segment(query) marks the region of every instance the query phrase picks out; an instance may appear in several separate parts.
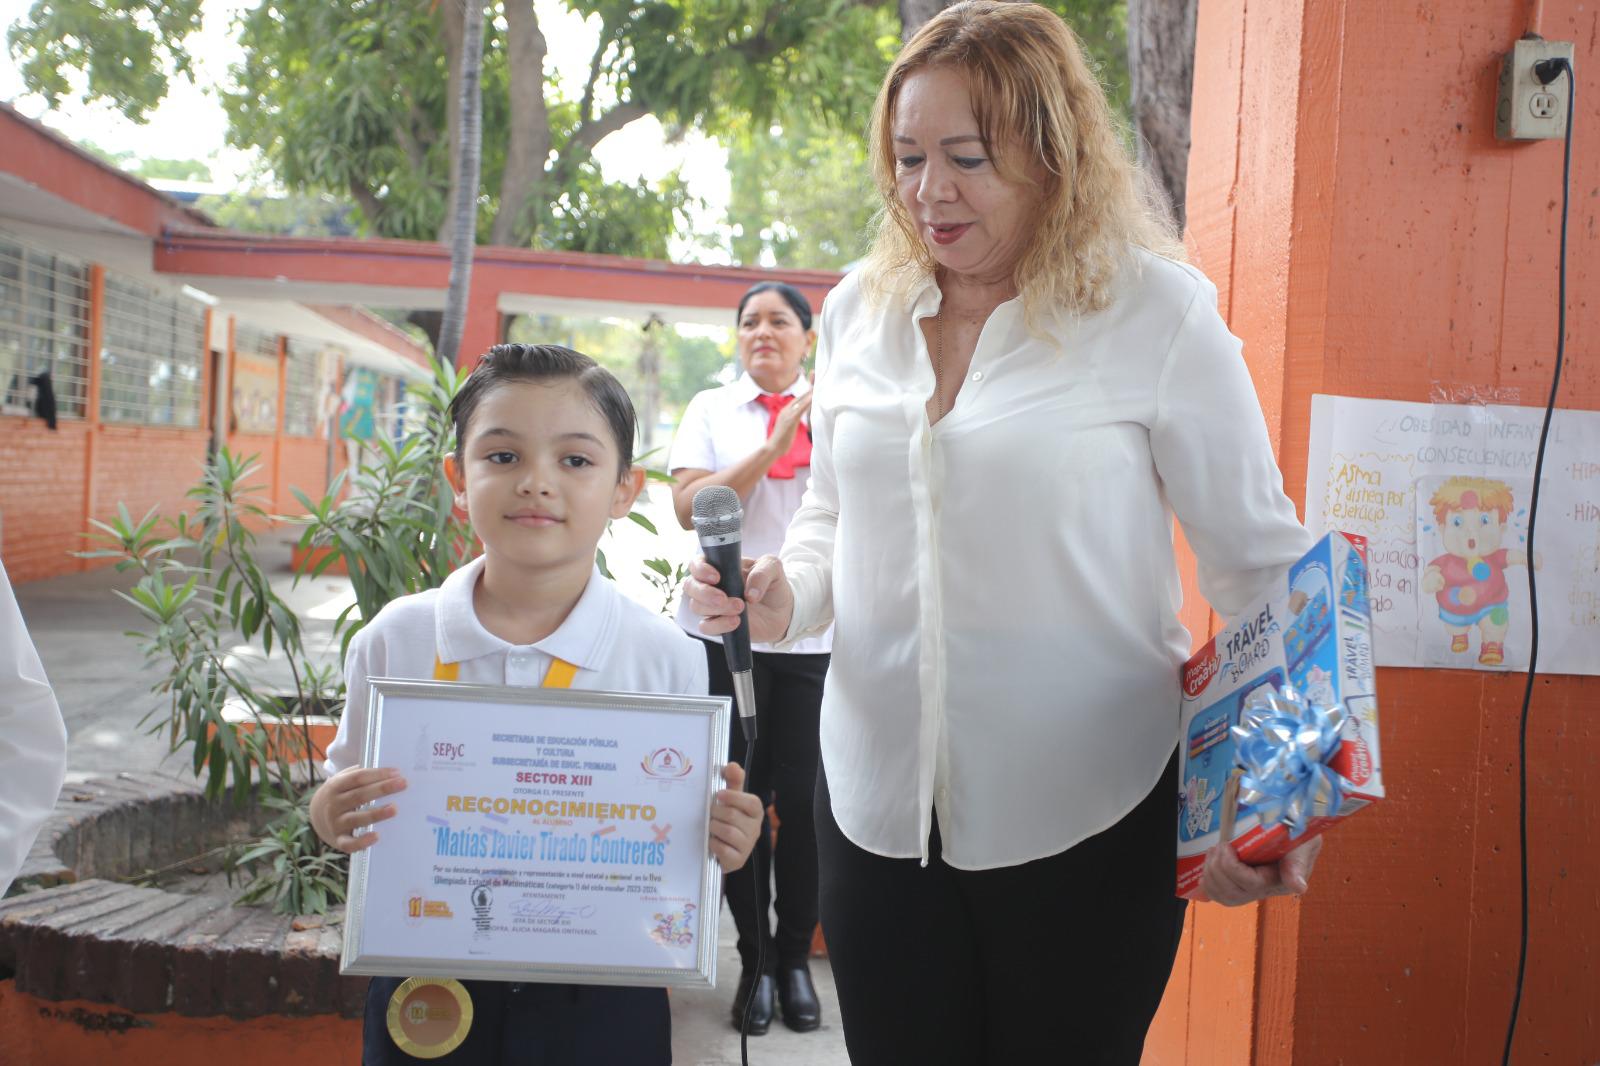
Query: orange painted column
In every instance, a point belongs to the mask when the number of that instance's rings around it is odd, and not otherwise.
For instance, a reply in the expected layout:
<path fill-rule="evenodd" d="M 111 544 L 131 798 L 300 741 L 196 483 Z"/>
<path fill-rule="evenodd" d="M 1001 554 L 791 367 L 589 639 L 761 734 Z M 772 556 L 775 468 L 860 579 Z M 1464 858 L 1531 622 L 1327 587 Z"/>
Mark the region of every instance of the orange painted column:
<path fill-rule="evenodd" d="M 84 486 L 80 520 L 80 531 L 87 534 L 92 531 L 91 520 L 95 513 L 96 461 L 100 431 L 101 350 L 104 344 L 104 304 L 105 272 L 103 266 L 94 263 L 89 269 L 89 295 L 84 422 Z M 78 569 L 89 570 L 94 564 L 90 559 L 79 559 Z"/>
<path fill-rule="evenodd" d="M 225 423 L 222 429 L 222 438 L 225 446 L 231 450 L 236 429 L 233 392 L 237 371 L 236 364 L 236 347 L 237 319 L 230 314 L 227 321 L 225 362 L 227 367 L 227 394 L 224 398 Z"/>
<path fill-rule="evenodd" d="M 1364 0 L 1200 0 L 1188 204 L 1190 253 L 1219 287 L 1224 315 L 1243 340 L 1291 497 L 1303 504 L 1313 393 L 1417 402 L 1544 404 L 1554 361 L 1562 144 L 1551 141 L 1503 145 L 1492 136 L 1499 60 L 1528 24 L 1528 0 L 1454 0 L 1446 5 Z M 1177 970 L 1144 1058 L 1154 1064 L 1408 1064 L 1486 1066 L 1500 1062 L 1513 997 L 1518 947 L 1517 737 L 1523 674 L 1389 668 L 1378 671 L 1388 800 L 1332 832 L 1308 896 L 1231 911 L 1210 904 L 1194 906 Z M 1513 1061 L 1589 1064 L 1600 1058 L 1600 676 L 1539 678 L 1528 727 L 1531 947 Z M 1583 72 L 1600 69 L 1600 14 L 1591 0 L 1542 0 L 1543 36 L 1575 43 L 1578 83 L 1569 261 L 1568 360 L 1559 406 L 1600 410 L 1600 306 L 1589 300 L 1600 269 L 1600 95 L 1584 86 Z"/>
<path fill-rule="evenodd" d="M 462 338 L 456 361 L 458 367 L 473 367 L 481 355 L 503 339 L 501 316 L 498 307 L 500 288 L 493 276 L 485 277 L 486 273 L 492 275 L 493 271 L 483 265 L 474 268 Z"/>
<path fill-rule="evenodd" d="M 214 309 L 208 306 L 202 313 L 202 340 L 200 356 L 201 376 L 199 386 L 199 398 L 200 408 L 198 428 L 209 437 L 214 431 L 215 406 L 211 394 L 211 378 L 213 374 L 210 341 Z"/>
<path fill-rule="evenodd" d="M 270 490 L 270 509 L 275 512 L 283 508 L 280 500 L 283 490 L 283 449 L 286 421 L 287 385 L 287 338 L 283 335 L 277 335 L 277 367 L 278 371 L 276 421 L 272 445 L 272 472 Z"/>

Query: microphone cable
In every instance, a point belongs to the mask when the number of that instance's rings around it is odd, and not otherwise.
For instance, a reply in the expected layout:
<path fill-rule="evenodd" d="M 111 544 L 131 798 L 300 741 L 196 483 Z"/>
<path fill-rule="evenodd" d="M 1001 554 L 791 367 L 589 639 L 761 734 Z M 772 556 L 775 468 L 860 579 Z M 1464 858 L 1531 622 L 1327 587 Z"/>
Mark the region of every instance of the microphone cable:
<path fill-rule="evenodd" d="M 1510 1066 L 1513 1046 L 1523 992 L 1528 957 L 1529 925 L 1528 829 L 1527 810 L 1527 727 L 1536 674 L 1539 637 L 1539 623 L 1535 569 L 1535 528 L 1539 494 L 1547 441 L 1558 394 L 1564 358 L 1566 329 L 1569 203 L 1570 199 L 1573 120 L 1575 105 L 1575 80 L 1571 64 L 1564 58 L 1540 60 L 1534 67 L 1536 76 L 1546 86 L 1565 73 L 1569 91 L 1567 107 L 1562 184 L 1563 195 L 1560 228 L 1558 280 L 1558 336 L 1551 387 L 1542 422 L 1533 476 L 1533 488 L 1529 506 L 1527 541 L 1527 569 L 1529 589 L 1531 633 L 1529 661 L 1520 715 L 1518 753 L 1519 775 L 1519 808 L 1520 908 L 1521 924 L 1519 954 L 1513 999 L 1502 1060 L 1503 1066 Z"/>
<path fill-rule="evenodd" d="M 759 852 L 761 840 L 759 836 L 748 860 L 752 875 L 754 913 L 757 920 L 757 950 L 755 975 L 741 1007 L 740 1042 L 741 1066 L 749 1066 L 748 1044 L 751 1008 L 764 975 L 766 948 L 766 937 L 758 935 L 767 916 L 763 912 L 761 902 L 762 879 L 760 875 Z M 745 752 L 747 786 L 754 761 L 757 732 L 753 729 L 746 741 Z M 760 833 L 765 836 L 770 836 L 770 830 L 767 826 L 766 798 L 758 796 L 763 804 Z"/>

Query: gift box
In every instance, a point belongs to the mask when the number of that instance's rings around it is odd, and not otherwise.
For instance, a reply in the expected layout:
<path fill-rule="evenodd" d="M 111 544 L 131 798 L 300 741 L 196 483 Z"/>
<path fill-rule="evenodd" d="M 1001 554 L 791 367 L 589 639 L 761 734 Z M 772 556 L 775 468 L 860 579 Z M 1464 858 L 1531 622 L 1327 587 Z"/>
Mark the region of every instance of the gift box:
<path fill-rule="evenodd" d="M 1207 851 L 1226 836 L 1242 860 L 1251 865 L 1269 864 L 1345 817 L 1383 797 L 1373 665 L 1365 538 L 1330 532 L 1289 569 L 1284 584 L 1218 632 L 1182 669 L 1180 803 L 1178 832 L 1177 895 L 1196 898 Z"/>

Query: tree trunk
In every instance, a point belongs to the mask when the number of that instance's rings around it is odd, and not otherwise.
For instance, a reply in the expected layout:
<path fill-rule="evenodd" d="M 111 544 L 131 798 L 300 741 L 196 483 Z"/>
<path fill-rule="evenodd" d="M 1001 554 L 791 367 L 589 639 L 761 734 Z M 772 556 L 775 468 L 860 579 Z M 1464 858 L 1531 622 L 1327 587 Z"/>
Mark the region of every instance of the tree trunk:
<path fill-rule="evenodd" d="M 1187 161 L 1190 145 L 1190 111 L 1193 78 L 1197 0 L 1128 0 L 1127 29 L 1131 108 L 1138 137 L 1140 161 L 1165 191 L 1180 231 L 1186 222 L 1185 198 Z"/>
<path fill-rule="evenodd" d="M 953 4 L 956 0 L 898 0 L 898 6 L 902 27 L 902 43 L 908 42 L 923 25 L 940 12 Z"/>
<path fill-rule="evenodd" d="M 429 339 L 431 350 L 436 356 L 439 351 L 443 315 L 441 311 L 431 310 L 413 309 L 407 313 L 407 322 L 423 330 Z"/>
<path fill-rule="evenodd" d="M 552 139 L 544 91 L 543 69 L 548 47 L 531 0 L 511 0 L 505 6 L 509 76 L 509 130 L 498 212 L 491 228 L 490 244 L 526 246 L 535 230 L 530 214 L 536 195 L 545 186 L 545 170 Z"/>
<path fill-rule="evenodd" d="M 459 136 L 460 116 L 458 103 L 461 93 L 461 64 L 463 45 L 463 21 L 458 0 L 443 0 L 438 6 L 441 23 L 441 37 L 447 62 L 446 111 L 446 139 L 450 160 L 450 180 L 454 182 L 459 162 Z M 454 220 L 453 212 L 446 210 L 442 214 L 438 232 L 439 241 L 447 245 L 451 243 Z M 429 330 L 434 339 L 437 352 L 437 326 Z M 450 191 L 452 198 L 447 202 L 453 202 L 453 187 Z"/>
<path fill-rule="evenodd" d="M 659 317 L 652 313 L 643 326 L 643 338 L 637 362 L 641 393 L 638 414 L 640 433 L 640 454 L 653 450 L 656 426 L 659 419 L 661 400 L 661 362 L 659 337 L 666 323 Z"/>
<path fill-rule="evenodd" d="M 438 344 L 435 349 L 436 358 L 446 365 L 454 366 L 464 328 L 470 285 L 473 250 L 476 232 L 476 208 L 481 165 L 481 65 L 485 18 L 482 0 L 466 0 L 461 6 L 464 33 L 461 64 L 461 92 L 457 102 L 460 116 L 459 139 L 455 153 L 457 163 L 452 169 L 453 214 L 449 284 Z"/>

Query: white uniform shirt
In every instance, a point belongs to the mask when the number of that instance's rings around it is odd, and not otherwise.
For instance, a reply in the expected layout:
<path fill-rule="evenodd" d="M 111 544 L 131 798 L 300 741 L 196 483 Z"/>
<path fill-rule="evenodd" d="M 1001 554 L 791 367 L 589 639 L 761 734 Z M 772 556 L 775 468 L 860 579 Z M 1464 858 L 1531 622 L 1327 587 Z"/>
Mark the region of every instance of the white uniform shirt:
<path fill-rule="evenodd" d="M 695 469 L 717 472 L 740 462 L 766 442 L 769 412 L 757 399 L 764 391 L 745 373 L 732 384 L 697 394 L 685 409 L 670 452 L 668 470 Z M 800 505 L 809 479 L 809 467 L 800 467 L 793 479 L 761 478 L 744 504 L 741 555 L 752 558 L 780 551 L 788 525 Z M 769 644 L 754 643 L 753 650 L 799 653 L 829 653 L 831 646 L 831 634 L 825 631 L 779 649 Z M 681 598 L 677 611 L 677 622 L 691 635 L 720 642 L 720 636 L 708 636 L 700 632 L 700 619 Z M 782 395 L 804 396 L 812 386 L 803 374 Z"/>
<path fill-rule="evenodd" d="M 552 634 L 531 645 L 515 646 L 490 633 L 477 619 L 472 596 L 485 562 L 481 555 L 447 577 L 441 587 L 393 600 L 351 640 L 345 663 L 347 700 L 336 739 L 328 750 L 325 768 L 329 774 L 363 763 L 372 677 L 432 679 L 435 660 L 458 664 L 457 681 L 480 684 L 540 686 L 555 657 L 578 666 L 571 688 L 693 695 L 709 692 L 705 652 L 669 621 L 623 596 L 612 582 L 595 571 L 570 614 Z"/>
<path fill-rule="evenodd" d="M 61 712 L 25 624 L 4 568 L 0 565 L 0 897 L 9 888 L 58 798 L 66 770 L 67 738 Z"/>
<path fill-rule="evenodd" d="M 1141 254 L 1138 268 L 1125 271 L 1110 308 L 1087 316 L 1051 315 L 1030 333 L 1018 299 L 999 306 L 982 329 L 961 393 L 945 417 L 930 429 L 924 409 L 935 380 L 917 320 L 936 314 L 941 296 L 931 278 L 910 294 L 870 304 L 853 274 L 831 292 L 821 314 L 819 360 L 829 360 L 814 402 L 812 480 L 781 554 L 797 600 L 788 639 L 834 622 L 834 653 L 822 707 L 821 750 L 838 824 L 856 845 L 883 856 L 924 858 L 936 809 L 946 862 L 963 869 L 994 868 L 1053 855 L 1116 823 L 1147 795 L 1164 770 L 1179 734 L 1179 669 L 1191 646 L 1177 615 L 1181 593 L 1172 540 L 1174 512 L 1198 557 L 1200 590 L 1223 615 L 1238 610 L 1311 545 L 1282 484 L 1241 347 L 1217 314 L 1215 288 L 1195 269 Z"/>

